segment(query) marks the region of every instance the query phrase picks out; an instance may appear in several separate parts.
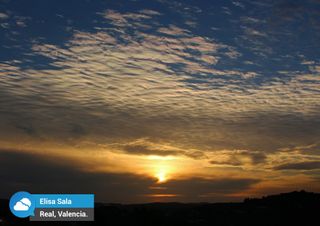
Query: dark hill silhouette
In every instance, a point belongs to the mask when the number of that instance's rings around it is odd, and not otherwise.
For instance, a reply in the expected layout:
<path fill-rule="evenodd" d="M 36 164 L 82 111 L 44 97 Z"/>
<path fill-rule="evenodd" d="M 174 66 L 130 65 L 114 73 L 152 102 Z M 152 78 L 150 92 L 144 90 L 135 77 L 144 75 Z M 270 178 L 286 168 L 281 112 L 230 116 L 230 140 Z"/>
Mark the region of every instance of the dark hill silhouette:
<path fill-rule="evenodd" d="M 299 192 L 294 192 L 268 196 L 260 198 L 247 198 L 241 203 L 161 203 L 139 204 L 126 205 L 116 204 L 96 204 L 95 213 L 95 222 L 30 222 L 25 219 L 18 219 L 12 216 L 8 209 L 8 200 L 0 200 L 0 225 L 72 225 L 99 225 L 118 226 L 122 225 L 153 226 L 203 226 L 211 225 L 220 226 L 290 226 L 319 225 L 320 201 L 320 194 L 301 191 Z"/>

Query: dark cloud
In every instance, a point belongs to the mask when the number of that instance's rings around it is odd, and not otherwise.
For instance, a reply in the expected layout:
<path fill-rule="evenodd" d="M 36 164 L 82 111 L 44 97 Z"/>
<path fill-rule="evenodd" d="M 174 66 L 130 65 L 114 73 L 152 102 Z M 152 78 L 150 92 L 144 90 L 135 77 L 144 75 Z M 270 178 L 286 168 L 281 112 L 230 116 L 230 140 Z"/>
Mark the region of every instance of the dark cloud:
<path fill-rule="evenodd" d="M 182 155 L 195 159 L 201 159 L 206 158 L 206 155 L 201 151 L 188 151 L 180 149 L 177 148 L 173 149 L 175 147 L 164 147 L 158 144 L 147 142 L 149 141 L 145 141 L 141 140 L 143 141 L 137 142 L 141 144 L 133 143 L 131 143 L 118 146 L 120 147 L 118 148 L 128 154 L 139 155 L 148 155 L 167 156 Z"/>
<path fill-rule="evenodd" d="M 243 118 L 238 114 L 239 118 L 231 122 L 221 122 L 219 128 L 221 136 L 211 137 L 211 140 L 207 140 L 208 143 L 212 145 L 215 149 L 248 150 L 252 153 L 252 158 L 256 161 L 260 161 L 264 159 L 263 153 L 275 152 L 281 148 L 299 146 L 304 146 L 316 143 L 320 133 L 320 118 L 316 116 L 308 117 L 299 116 L 299 115 L 270 112 L 261 113 L 257 112 L 255 113 L 251 112 L 250 115 L 243 114 Z M 207 137 L 202 138 L 206 139 Z"/>
<path fill-rule="evenodd" d="M 254 154 L 255 152 L 266 153 L 275 152 L 280 149 L 301 146 L 305 146 L 316 143 L 320 134 L 320 118 L 316 116 L 309 116 L 272 112 L 243 112 L 236 115 L 225 114 L 225 118 L 208 115 L 202 116 L 168 114 L 164 112 L 158 112 L 158 116 L 149 116 L 145 109 L 125 111 L 104 103 L 97 102 L 93 107 L 89 107 L 57 97 L 57 102 L 48 107 L 48 100 L 42 100 L 38 102 L 30 96 L 25 96 L 23 101 L 18 96 L 4 92 L 2 105 L 3 109 L 0 113 L 0 125 L 4 129 L 0 131 L 0 137 L 14 137 L 26 134 L 35 139 L 44 139 L 48 138 L 58 143 L 78 144 L 83 138 L 96 145 L 115 142 L 122 143 L 124 152 L 135 154 L 145 154 L 170 155 L 183 154 L 203 158 L 201 152 L 190 153 L 173 149 L 164 150 L 159 148 L 140 145 L 125 145 L 130 141 L 147 137 L 151 142 L 156 143 L 160 141 L 177 144 L 176 146 L 192 148 L 201 151 L 232 150 L 249 150 L 255 162 L 264 160 L 262 154 Z M 123 144 L 121 140 L 126 140 Z"/>
<path fill-rule="evenodd" d="M 60 158 L 13 152 L 16 150 L 0 150 L 0 171 L 1 185 L 0 192 L 2 198 L 8 198 L 12 194 L 17 191 L 25 190 L 31 193 L 92 193 L 96 194 L 96 201 L 113 202 L 132 202 L 147 201 L 147 199 L 143 199 L 143 195 L 148 192 L 148 187 L 156 182 L 151 178 L 133 174 L 117 173 L 103 173 L 89 172 L 80 168 L 73 163 L 65 159 Z"/>
<path fill-rule="evenodd" d="M 274 168 L 274 169 L 279 170 L 311 170 L 320 169 L 320 161 L 307 161 L 309 162 L 304 162 L 288 163 L 280 165 Z"/>
<path fill-rule="evenodd" d="M 165 150 L 155 149 L 146 145 L 143 145 L 134 144 L 130 145 L 125 145 L 123 148 L 124 151 L 130 154 L 147 155 L 157 155 L 162 156 L 175 155 L 182 154 L 178 151 L 172 150 Z"/>
<path fill-rule="evenodd" d="M 53 140 L 57 143 L 69 143 L 69 145 L 78 145 L 84 139 L 91 142 L 93 149 L 98 145 L 118 142 L 125 152 L 133 154 L 174 155 L 181 154 L 196 158 L 204 158 L 204 151 L 231 150 L 247 150 L 251 152 L 252 160 L 256 162 L 263 161 L 264 157 L 261 153 L 265 154 L 286 148 L 290 149 L 299 146 L 305 146 L 316 143 L 320 135 L 320 119 L 317 115 L 307 116 L 296 114 L 287 114 L 283 112 L 242 112 L 235 115 L 227 113 L 222 117 L 211 115 L 198 116 L 190 114 L 180 115 L 163 111 L 150 116 L 147 109 L 121 109 L 103 102 L 97 102 L 90 107 L 55 96 L 56 101 L 49 98 L 38 101 L 31 96 L 26 95 L 22 98 L 7 92 L 2 92 L 1 100 L 0 125 L 4 129 L 0 131 L 0 136 L 4 138 L 9 137 L 16 137 L 20 135 L 28 135 L 32 139 L 46 139 Z M 164 149 L 142 145 L 127 145 L 127 143 L 146 137 L 155 144 L 161 141 L 173 144 L 182 148 L 192 148 L 199 151 L 189 152 L 188 150 Z M 319 110 L 315 108 L 315 112 Z"/>
<path fill-rule="evenodd" d="M 140 175 L 120 173 L 105 173 L 89 172 L 80 168 L 73 163 L 65 159 L 55 157 L 41 156 L 33 154 L 20 153 L 15 150 L 0 150 L 0 173 L 1 181 L 0 196 L 7 199 L 14 191 L 25 190 L 34 193 L 96 193 L 97 201 L 112 202 L 149 202 L 153 201 L 152 196 L 154 190 L 150 190 L 149 187 L 159 186 L 154 179 Z M 220 201 L 228 197 L 228 195 L 246 190 L 246 189 L 260 181 L 256 179 L 234 179 L 230 178 L 214 179 L 191 178 L 189 179 L 173 180 L 160 185 L 165 189 L 160 191 L 169 194 L 175 194 L 178 196 L 170 198 L 170 200 L 190 202 L 204 199 L 208 201 Z M 209 194 L 209 198 L 203 198 Z"/>
<path fill-rule="evenodd" d="M 264 163 L 266 159 L 267 156 L 263 153 L 252 153 L 248 152 L 248 154 L 251 158 L 253 163 L 255 164 Z"/>
<path fill-rule="evenodd" d="M 216 160 L 211 160 L 210 163 L 213 164 L 224 165 L 239 166 L 244 165 L 248 162 L 247 159 L 249 159 L 250 163 L 250 164 L 254 165 L 257 164 L 264 163 L 267 157 L 264 153 L 260 152 L 253 152 L 244 150 L 241 150 L 237 151 L 230 151 L 224 152 L 224 156 L 225 154 L 227 157 L 227 159 L 218 161 Z"/>
<path fill-rule="evenodd" d="M 168 188 L 165 191 L 168 193 L 177 194 L 181 195 L 183 199 L 193 201 L 210 200 L 208 201 L 214 200 L 218 201 L 227 200 L 228 195 L 236 194 L 245 191 L 254 185 L 260 182 L 260 179 L 242 178 L 233 178 L 213 179 L 193 178 L 182 180 L 172 180 L 162 185 Z"/>
<path fill-rule="evenodd" d="M 216 165 L 226 165 L 237 166 L 241 166 L 243 165 L 243 161 L 242 163 L 241 161 L 237 159 L 230 158 L 227 160 L 223 161 L 219 161 L 213 160 L 209 161 L 211 164 Z"/>
<path fill-rule="evenodd" d="M 303 146 L 291 147 L 292 150 L 297 150 L 301 153 L 303 154 L 310 155 L 310 157 L 311 159 L 313 155 L 318 155 L 319 153 L 320 148 L 320 144 L 318 143 L 312 143 L 309 145 Z M 284 149 L 284 151 L 290 151 L 290 149 L 288 150 Z"/>

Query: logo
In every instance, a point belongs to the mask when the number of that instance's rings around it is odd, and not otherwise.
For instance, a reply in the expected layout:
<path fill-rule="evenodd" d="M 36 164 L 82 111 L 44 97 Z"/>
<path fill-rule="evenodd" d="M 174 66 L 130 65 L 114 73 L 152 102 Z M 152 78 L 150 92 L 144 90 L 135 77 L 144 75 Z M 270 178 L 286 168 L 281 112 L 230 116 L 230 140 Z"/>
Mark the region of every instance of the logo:
<path fill-rule="evenodd" d="M 10 209 L 13 215 L 20 218 L 24 218 L 29 217 L 29 221 L 94 221 L 94 194 L 31 194 L 25 191 L 21 191 L 16 193 L 12 195 L 9 204 Z"/>
<path fill-rule="evenodd" d="M 21 200 L 17 202 L 14 206 L 14 210 L 17 211 L 28 211 L 31 205 L 31 203 L 30 199 L 26 198 L 22 198 Z"/>
<path fill-rule="evenodd" d="M 17 217 L 22 218 L 24 218 L 35 215 L 34 214 L 35 204 L 33 197 L 30 193 L 26 192 L 18 192 L 13 195 L 12 196 L 9 203 L 9 206 L 12 213 L 13 214 Z"/>

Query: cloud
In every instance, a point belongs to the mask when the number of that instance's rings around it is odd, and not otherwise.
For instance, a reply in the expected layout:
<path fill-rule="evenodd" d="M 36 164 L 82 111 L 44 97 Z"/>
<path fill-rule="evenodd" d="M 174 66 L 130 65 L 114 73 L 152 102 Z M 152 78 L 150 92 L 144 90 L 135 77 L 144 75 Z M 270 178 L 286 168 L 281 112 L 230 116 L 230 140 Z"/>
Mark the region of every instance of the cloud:
<path fill-rule="evenodd" d="M 0 12 L 0 18 L 1 20 L 5 20 L 6 19 L 10 17 L 6 14 L 1 12 Z"/>
<path fill-rule="evenodd" d="M 162 185 L 166 188 L 165 192 L 169 194 L 178 194 L 184 198 L 184 199 L 192 201 L 192 202 L 204 200 L 208 201 L 214 200 L 219 201 L 228 199 L 227 196 L 248 190 L 252 186 L 260 182 L 261 181 L 257 179 L 245 178 L 229 178 L 215 179 L 193 178 L 188 179 L 180 180 L 172 180 Z"/>
<path fill-rule="evenodd" d="M 14 210 L 17 211 L 25 211 L 29 210 L 29 208 L 31 205 L 31 203 L 29 199 L 25 198 L 23 198 L 14 205 Z"/>
<path fill-rule="evenodd" d="M 244 4 L 240 2 L 236 1 L 233 1 L 232 4 L 243 9 L 245 9 L 246 8 Z"/>
<path fill-rule="evenodd" d="M 193 160 L 205 160 L 201 163 L 206 166 L 211 162 L 211 168 L 235 166 L 247 172 L 258 166 L 266 174 L 275 167 L 289 162 L 310 161 L 318 156 L 317 148 L 297 151 L 296 147 L 305 147 L 317 143 L 320 135 L 319 102 L 319 64 L 316 53 L 318 42 L 317 13 L 310 9 L 310 23 L 302 27 L 314 35 L 298 36 L 306 33 L 290 30 L 290 26 L 299 20 L 301 9 L 293 6 L 287 13 L 285 8 L 277 10 L 277 4 L 254 1 L 244 5 L 249 9 L 245 11 L 235 2 L 227 7 L 223 4 L 212 7 L 195 6 L 187 2 L 166 1 L 155 11 L 148 8 L 137 10 L 96 7 L 100 12 L 90 11 L 76 23 L 71 23 L 69 19 L 55 18 L 64 21 L 68 26 L 56 22 L 58 27 L 69 31 L 56 32 L 55 25 L 50 30 L 58 36 L 31 34 L 27 37 L 18 36 L 9 41 L 2 54 L 0 76 L 0 133 L 1 143 L 13 148 L 18 138 L 21 143 L 39 147 L 50 142 L 51 149 L 66 151 L 72 149 L 74 153 L 86 150 L 90 153 L 102 152 L 108 148 L 115 152 L 135 155 L 140 158 L 146 155 L 189 157 Z M 45 31 L 41 24 L 48 27 L 48 23 L 27 23 L 21 19 L 32 30 Z M 8 34 L 11 38 L 18 33 L 17 26 L 10 25 Z M 128 176 L 130 181 L 134 179 L 127 175 L 117 176 L 114 181 Z M 32 40 L 24 44 L 13 40 Z M 14 21 L 18 21 L 18 16 L 10 13 Z M 227 20 L 216 20 L 220 16 L 224 18 L 227 13 Z M 308 7 L 302 6 L 303 11 L 308 11 Z M 148 178 L 140 183 L 148 184 Z M 214 26 L 214 30 L 203 31 Z M 172 15 L 176 20 L 168 20 Z"/>
<path fill-rule="evenodd" d="M 1 176 L 6 182 L 0 187 L 0 195 L 3 197 L 9 197 L 13 190 L 19 183 L 19 189 L 22 190 L 32 191 L 34 193 L 93 193 L 97 196 L 97 201 L 112 202 L 123 202 L 127 203 L 134 202 L 144 202 L 148 199 L 141 199 L 145 193 L 149 192 L 148 187 L 153 185 L 156 181 L 152 178 L 134 174 L 116 173 L 98 173 L 85 171 L 78 167 L 72 162 L 58 158 L 41 155 L 20 153 L 15 150 L 0 150 L 0 162 Z M 25 170 L 27 167 L 28 171 Z"/>
<path fill-rule="evenodd" d="M 30 208 L 31 204 L 31 201 L 27 198 L 23 198 L 19 201 L 21 202 L 25 205 L 29 206 Z"/>
<path fill-rule="evenodd" d="M 169 156 L 184 156 L 195 159 L 201 159 L 206 158 L 205 154 L 199 150 L 190 148 L 187 150 L 183 148 L 176 147 L 170 144 L 167 144 L 163 143 L 163 144 L 151 142 L 146 139 L 140 139 L 133 141 L 126 144 L 121 143 L 121 144 L 110 145 L 105 148 L 109 148 L 122 151 L 128 154 L 139 155 L 146 155 Z"/>
<path fill-rule="evenodd" d="M 258 183 L 260 180 L 249 178 L 221 178 L 209 179 L 199 178 L 180 179 L 166 182 L 161 185 L 156 184 L 156 179 L 137 174 L 115 173 L 109 172 L 101 173 L 89 171 L 83 169 L 65 158 L 59 158 L 43 155 L 20 153 L 15 150 L 1 150 L 0 152 L 0 175 L 3 181 L 0 191 L 0 195 L 4 197 L 12 193 L 12 189 L 19 185 L 19 189 L 24 190 L 33 191 L 33 193 L 95 193 L 97 202 L 115 202 L 126 203 L 149 202 L 153 200 L 152 195 L 159 194 L 159 189 L 153 189 L 160 186 L 163 188 L 160 192 L 169 193 L 178 195 L 169 197 L 171 201 L 181 201 L 188 202 L 205 199 L 201 197 L 210 193 L 218 194 L 205 200 L 214 201 L 221 200 L 231 194 L 246 190 L 252 185 Z"/>
<path fill-rule="evenodd" d="M 26 211 L 30 208 L 29 207 L 25 205 L 21 202 L 20 201 L 18 202 L 14 205 L 14 210 L 17 211 Z"/>
<path fill-rule="evenodd" d="M 53 69 L 22 69 L 16 64 L 8 62 L 2 64 L 3 68 L 1 80 L 3 106 L 10 114 L 2 111 L 0 124 L 15 134 L 30 134 L 45 140 L 49 137 L 59 143 L 63 142 L 80 143 L 77 139 L 85 137 L 96 147 L 124 139 L 122 145 L 148 137 L 153 144 L 166 143 L 177 143 L 170 146 L 179 148 L 163 151 L 153 147 L 125 147 L 124 151 L 139 154 L 149 152 L 166 155 L 178 153 L 190 155 L 214 151 L 239 149 L 253 152 L 272 152 L 288 146 L 288 141 L 297 146 L 313 143 L 318 138 L 319 130 L 317 113 L 319 109 L 319 97 L 316 73 L 305 74 L 288 72 L 284 73 L 292 76 L 289 80 L 273 79 L 258 85 L 252 83 L 252 79 L 258 79 L 261 75 L 256 72 L 218 69 L 214 67 L 232 48 L 206 37 L 195 35 L 188 31 L 177 26 L 170 25 L 159 27 L 171 31 L 171 35 L 165 34 L 161 36 L 137 30 L 134 35 L 124 30 L 119 34 L 113 30 L 93 32 L 76 31 L 63 48 L 53 44 L 37 43 L 33 45 L 33 54 L 43 56 L 52 60 Z M 9 75 L 26 76 L 20 83 L 16 83 L 15 76 Z M 46 124 L 50 120 L 55 120 L 55 124 Z M 17 103 L 23 102 L 23 109 Z M 63 105 L 69 107 L 62 110 Z M 112 12 L 113 15 L 123 14 Z M 27 86 L 33 83 L 35 87 Z"/>
<path fill-rule="evenodd" d="M 235 37 L 236 42 L 241 46 L 249 50 L 254 54 L 260 57 L 253 61 L 257 63 L 264 65 L 272 59 L 272 61 L 287 62 L 286 58 L 295 59 L 293 52 L 299 48 L 299 53 L 306 55 L 311 58 L 316 59 L 312 56 L 313 48 L 318 45 L 316 41 L 320 34 L 319 23 L 316 18 L 319 17 L 319 13 L 316 9 L 319 5 L 316 1 L 310 0 L 302 2 L 294 2 L 287 0 L 280 1 L 271 1 L 267 3 L 260 1 L 253 1 L 248 3 L 253 6 L 251 9 L 247 8 L 247 14 L 243 14 L 240 21 L 233 21 L 233 23 L 238 24 L 240 29 L 244 34 L 239 37 Z M 291 61 L 293 63 L 286 63 L 282 65 L 288 64 L 286 67 L 291 69 L 300 67 L 298 63 Z M 307 32 L 313 31 L 314 35 L 312 36 L 307 35 L 304 39 L 300 38 L 299 34 Z M 309 46 L 305 46 L 300 43 L 304 42 L 313 43 Z M 306 13 L 311 16 L 306 17 Z M 295 25 L 295 29 L 291 28 Z M 270 69 L 267 66 L 265 68 Z M 263 14 L 266 16 L 261 16 Z"/>
<path fill-rule="evenodd" d="M 277 166 L 273 169 L 280 170 L 311 170 L 320 169 L 320 161 L 309 161 L 307 162 L 302 162 L 288 163 Z"/>
<path fill-rule="evenodd" d="M 145 145 L 141 145 L 137 144 L 138 145 L 128 145 L 124 146 L 123 150 L 130 154 L 140 154 L 151 155 L 166 156 L 171 155 L 175 155 L 179 154 L 179 151 L 171 150 L 165 150 L 157 149 L 153 149 Z"/>
<path fill-rule="evenodd" d="M 249 166 L 258 164 L 265 163 L 265 162 L 267 158 L 266 154 L 262 152 L 258 152 L 242 150 L 237 150 L 233 151 L 219 151 L 215 152 L 214 158 L 216 158 L 214 160 L 210 160 L 210 163 L 214 165 L 223 165 L 240 166 L 244 166 L 249 165 Z"/>
<path fill-rule="evenodd" d="M 152 16 L 156 15 L 160 16 L 158 15 L 163 15 L 159 12 L 154 10 L 148 9 L 144 9 L 139 11 L 141 14 L 152 15 Z"/>
<path fill-rule="evenodd" d="M 106 11 L 102 13 L 98 13 L 98 14 L 103 16 L 107 20 L 111 21 L 112 25 L 119 27 L 127 28 L 130 27 L 151 28 L 150 25 L 145 24 L 145 21 L 149 21 L 154 17 L 159 16 L 162 14 L 158 12 L 153 10 L 145 9 L 143 10 L 138 11 L 140 12 L 120 13 L 114 10 L 106 10 Z"/>
<path fill-rule="evenodd" d="M 237 159 L 229 159 L 227 160 L 218 161 L 216 160 L 212 160 L 211 159 L 210 164 L 217 165 L 225 165 L 238 166 L 242 166 L 243 164 L 242 162 Z"/>

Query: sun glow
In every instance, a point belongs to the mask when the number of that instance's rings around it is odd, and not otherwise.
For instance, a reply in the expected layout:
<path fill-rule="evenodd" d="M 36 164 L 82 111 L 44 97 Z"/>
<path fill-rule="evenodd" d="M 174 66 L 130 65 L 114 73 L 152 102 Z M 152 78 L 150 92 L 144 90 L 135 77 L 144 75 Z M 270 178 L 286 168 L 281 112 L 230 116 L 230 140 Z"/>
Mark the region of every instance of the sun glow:
<path fill-rule="evenodd" d="M 165 171 L 162 170 L 160 171 L 155 175 L 158 180 L 158 183 L 162 183 L 167 181 L 168 177 L 167 179 L 167 175 Z"/>

